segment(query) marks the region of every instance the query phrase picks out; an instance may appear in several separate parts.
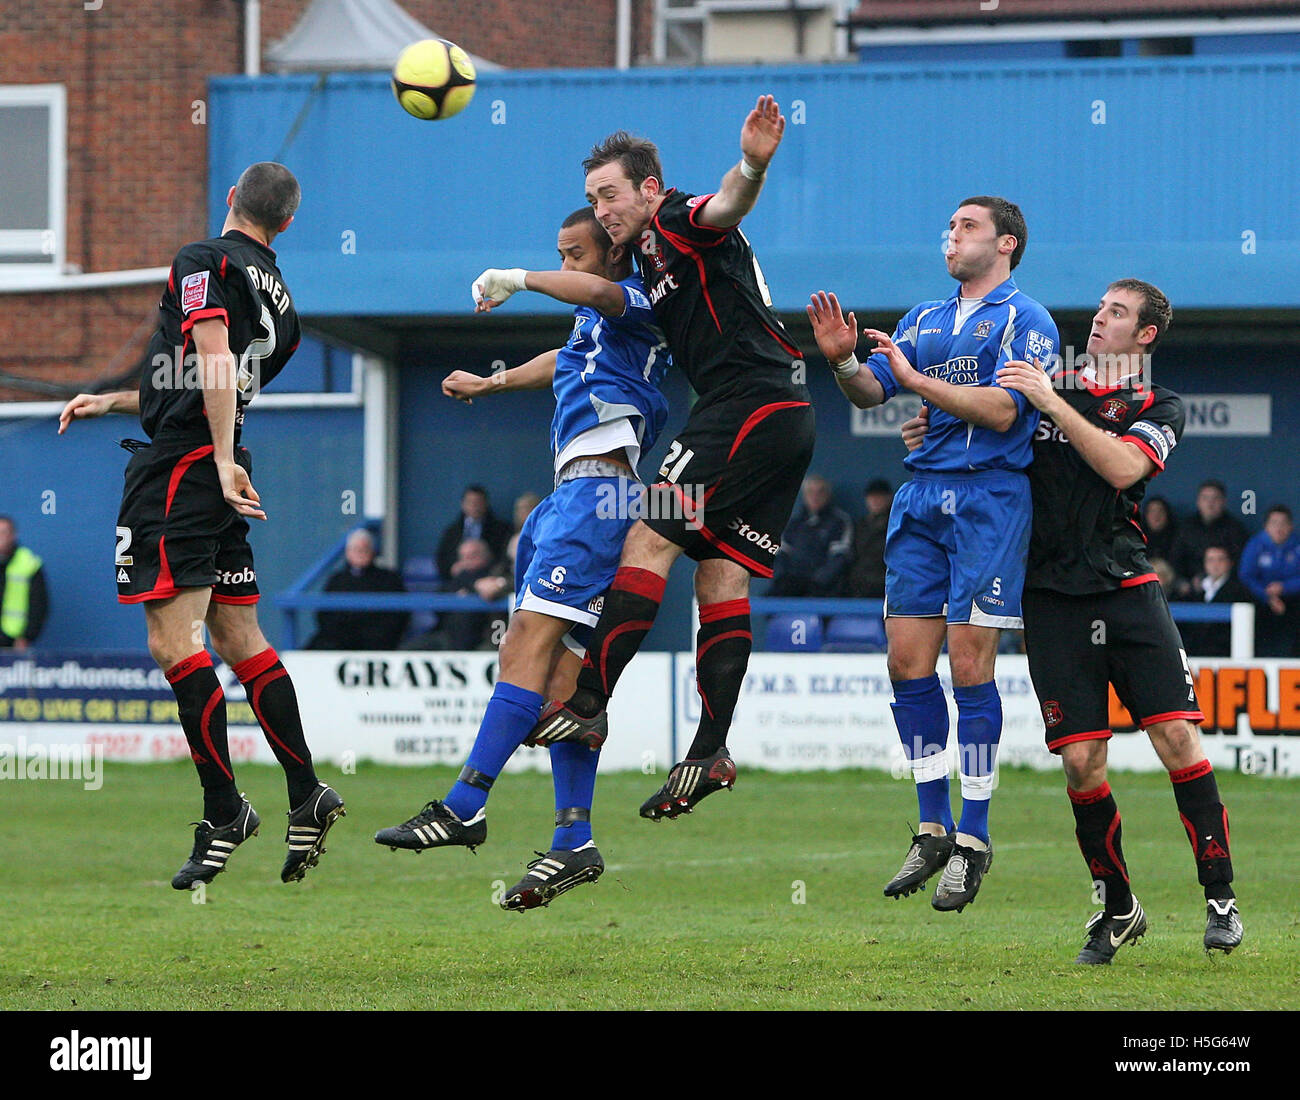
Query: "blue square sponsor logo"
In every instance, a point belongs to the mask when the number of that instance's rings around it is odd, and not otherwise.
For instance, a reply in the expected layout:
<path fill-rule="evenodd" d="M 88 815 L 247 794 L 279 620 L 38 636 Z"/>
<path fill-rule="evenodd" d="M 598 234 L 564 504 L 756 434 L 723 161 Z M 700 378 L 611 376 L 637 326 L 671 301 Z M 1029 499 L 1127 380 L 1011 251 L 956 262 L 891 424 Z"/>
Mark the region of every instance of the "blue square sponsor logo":
<path fill-rule="evenodd" d="M 1027 336 L 1026 345 L 1026 351 L 1029 356 L 1045 359 L 1051 356 L 1055 345 L 1052 339 L 1035 330 L 1030 330 Z"/>

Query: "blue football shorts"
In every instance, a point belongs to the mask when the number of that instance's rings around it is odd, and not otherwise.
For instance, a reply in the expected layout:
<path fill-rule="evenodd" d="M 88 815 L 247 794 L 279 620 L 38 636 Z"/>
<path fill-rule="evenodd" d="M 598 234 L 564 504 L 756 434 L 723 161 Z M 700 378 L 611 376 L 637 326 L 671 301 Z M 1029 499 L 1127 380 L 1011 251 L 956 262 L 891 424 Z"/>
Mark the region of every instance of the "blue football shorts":
<path fill-rule="evenodd" d="M 891 509 L 884 557 L 886 568 L 886 617 L 945 617 L 947 622 L 1018 630 L 1023 627 L 1021 600 L 1032 519 L 1029 479 L 1018 471 L 991 470 L 966 473 L 917 474 L 897 491 Z"/>
<path fill-rule="evenodd" d="M 516 554 L 516 608 L 571 621 L 574 625 L 565 636 L 565 645 L 573 652 L 582 656 L 602 609 L 605 594 L 616 573 L 627 533 L 640 515 L 643 487 L 631 479 L 611 477 L 576 478 L 562 483 L 533 510 L 520 533 Z"/>

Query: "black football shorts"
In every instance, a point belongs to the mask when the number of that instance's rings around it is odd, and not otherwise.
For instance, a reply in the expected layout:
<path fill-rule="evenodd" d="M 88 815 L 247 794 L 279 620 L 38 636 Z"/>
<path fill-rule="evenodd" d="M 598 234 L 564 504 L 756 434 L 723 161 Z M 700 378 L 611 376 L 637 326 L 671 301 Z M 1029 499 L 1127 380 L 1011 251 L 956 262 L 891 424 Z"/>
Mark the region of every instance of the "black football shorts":
<path fill-rule="evenodd" d="M 119 603 L 135 603 L 168 598 L 187 588 L 212 587 L 215 602 L 250 605 L 259 599 L 253 555 L 247 539 L 249 524 L 226 503 L 220 485 L 211 446 L 160 446 L 156 444 L 138 448 L 127 464 L 117 530 L 115 566 Z M 245 448 L 235 447 L 236 461 L 251 475 L 251 457 Z"/>
<path fill-rule="evenodd" d="M 1111 738 L 1108 685 L 1114 684 L 1116 695 L 1140 727 L 1181 717 L 1198 724 L 1204 717 L 1197 702 L 1191 674 L 1181 640 L 1159 582 L 1152 581 L 1099 594 L 1067 595 L 1044 589 L 1026 589 L 1023 594 L 1024 638 L 1031 678 L 1044 716 L 1046 747 L 1054 753 L 1070 742 Z"/>
<path fill-rule="evenodd" d="M 647 490 L 645 523 L 659 534 L 679 546 L 695 561 L 724 557 L 738 563 L 755 576 L 772 577 L 774 559 L 812 457 L 815 438 L 815 414 L 810 402 L 762 398 L 754 400 L 727 400 L 697 406 L 670 447 L 655 483 Z"/>

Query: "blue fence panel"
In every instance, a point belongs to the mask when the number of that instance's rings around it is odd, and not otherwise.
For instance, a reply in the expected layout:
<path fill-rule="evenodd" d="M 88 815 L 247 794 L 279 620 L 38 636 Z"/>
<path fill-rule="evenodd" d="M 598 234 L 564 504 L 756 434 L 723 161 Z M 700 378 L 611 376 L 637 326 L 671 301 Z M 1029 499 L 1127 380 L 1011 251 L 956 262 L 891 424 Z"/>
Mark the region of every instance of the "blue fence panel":
<path fill-rule="evenodd" d="M 669 183 L 703 193 L 736 161 L 743 114 L 761 92 L 776 93 L 792 121 L 758 209 L 748 226 L 780 310 L 800 310 L 812 288 L 834 285 L 859 309 L 904 309 L 947 288 L 938 241 L 956 201 L 974 193 L 1004 193 L 1024 206 L 1031 240 L 1020 274 L 1027 289 L 1050 306 L 1092 307 L 1103 284 L 1120 272 L 1144 272 L 1185 307 L 1296 305 L 1299 243 L 1294 217 L 1294 181 L 1300 173 L 1300 111 L 1300 60 L 1277 55 L 1223 59 L 1131 59 L 669 70 L 487 73 L 471 106 L 456 119 L 433 123 L 415 121 L 397 107 L 383 74 L 217 78 L 211 83 L 210 212 L 219 227 L 227 188 L 247 162 L 279 157 L 303 179 L 304 202 L 296 224 L 276 244 L 303 314 L 428 315 L 465 312 L 470 279 L 486 266 L 552 267 L 554 230 L 561 216 L 583 202 L 580 162 L 594 140 L 623 126 L 659 142 Z M 556 309 L 537 299 L 530 310 Z"/>

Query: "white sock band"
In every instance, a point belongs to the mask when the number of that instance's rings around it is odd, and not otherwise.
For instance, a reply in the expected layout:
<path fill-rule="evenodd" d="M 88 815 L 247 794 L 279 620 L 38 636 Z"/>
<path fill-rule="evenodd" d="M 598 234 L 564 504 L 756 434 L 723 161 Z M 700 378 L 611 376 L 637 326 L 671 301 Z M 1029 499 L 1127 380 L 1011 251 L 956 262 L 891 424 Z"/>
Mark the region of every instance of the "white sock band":
<path fill-rule="evenodd" d="M 941 751 L 911 761 L 914 780 L 917 784 L 942 778 L 948 775 L 950 770 L 950 765 L 947 752 Z"/>
<path fill-rule="evenodd" d="M 960 780 L 963 800 L 984 801 L 990 801 L 993 787 L 994 776 L 969 776 L 963 773 Z"/>

